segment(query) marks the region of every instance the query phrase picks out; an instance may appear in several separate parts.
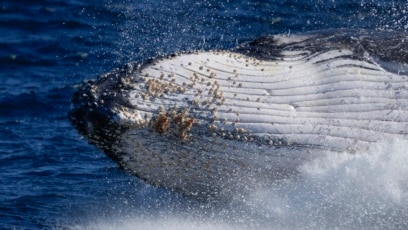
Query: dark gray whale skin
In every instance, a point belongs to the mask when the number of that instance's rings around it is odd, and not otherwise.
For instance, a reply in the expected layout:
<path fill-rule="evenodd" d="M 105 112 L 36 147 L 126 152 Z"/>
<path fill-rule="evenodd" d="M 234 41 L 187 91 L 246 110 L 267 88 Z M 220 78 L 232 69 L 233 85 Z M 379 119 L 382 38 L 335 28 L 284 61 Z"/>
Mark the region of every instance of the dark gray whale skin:
<path fill-rule="evenodd" d="M 377 58 L 384 62 L 395 62 L 407 65 L 408 61 L 408 47 L 407 34 L 403 32 L 399 32 L 395 31 L 391 32 L 382 31 L 364 30 L 340 29 L 339 30 L 331 29 L 332 30 L 316 31 L 303 34 L 310 37 L 300 42 L 285 43 L 281 43 L 273 36 L 267 36 L 259 38 L 237 49 L 250 56 L 266 60 L 276 60 L 280 58 L 283 50 L 308 50 L 314 53 L 318 53 L 334 49 L 351 49 L 354 53 L 356 58 L 363 60 L 366 59 L 367 55 Z"/>
<path fill-rule="evenodd" d="M 138 108 L 130 98 L 130 92 L 136 88 L 129 81 L 140 83 L 134 76 L 164 60 L 170 60 L 179 56 L 192 53 L 200 55 L 200 51 L 150 59 L 141 64 L 130 63 L 102 75 L 96 80 L 87 82 L 75 92 L 72 98 L 72 105 L 68 114 L 69 119 L 73 125 L 91 144 L 95 145 L 116 162 L 122 168 L 151 184 L 179 192 L 188 195 L 219 194 L 230 195 L 232 191 L 236 192 L 247 189 L 247 185 L 234 188 L 235 184 L 244 184 L 246 182 L 238 183 L 237 177 L 243 180 L 253 180 L 253 184 L 271 183 L 268 179 L 263 178 L 257 181 L 256 177 L 273 177 L 279 179 L 296 174 L 296 167 L 285 167 L 285 160 L 278 164 L 276 172 L 271 173 L 252 168 L 259 167 L 259 162 L 251 168 L 250 158 L 237 157 L 232 166 L 238 168 L 242 165 L 247 165 L 248 171 L 239 169 L 229 173 L 224 173 L 225 169 L 217 169 L 217 165 L 212 166 L 217 173 L 207 175 L 205 180 L 201 177 L 206 171 L 195 174 L 188 175 L 185 183 L 179 169 L 173 167 L 171 172 L 175 171 L 178 178 L 154 176 L 140 172 L 145 166 L 138 166 L 140 160 L 134 160 L 132 154 L 138 154 L 144 151 L 151 152 L 160 151 L 167 152 L 185 149 L 191 152 L 195 150 L 209 158 L 222 153 L 222 149 L 226 151 L 237 151 L 251 145 L 258 146 L 261 155 L 270 152 L 277 152 L 281 160 L 288 152 L 310 152 L 325 149 L 324 145 L 311 143 L 293 142 L 281 137 L 266 141 L 255 135 L 247 134 L 251 141 L 245 141 L 233 139 L 226 136 L 217 137 L 223 148 L 206 148 L 204 143 L 212 137 L 207 129 L 187 129 L 191 133 L 192 139 L 169 137 L 171 135 L 161 131 L 162 126 L 170 129 L 177 124 L 160 122 L 160 116 L 153 117 L 145 127 L 144 131 L 136 132 L 131 135 L 140 135 L 134 140 L 139 140 L 143 147 L 134 153 L 129 154 L 129 141 L 124 139 L 135 126 L 125 124 L 118 117 L 117 110 L 137 110 Z M 305 62 L 331 50 L 348 50 L 353 51 L 351 55 L 340 57 L 349 60 L 356 60 L 377 66 L 379 70 L 383 70 L 400 77 L 407 82 L 408 66 L 408 38 L 406 33 L 362 30 L 339 30 L 318 31 L 289 36 L 266 36 L 243 44 L 231 51 L 252 58 L 268 62 L 285 61 L 285 52 L 307 52 Z M 406 136 L 408 130 L 403 129 L 389 130 L 390 135 Z M 149 146 L 164 140 L 171 149 L 167 150 L 161 145 L 145 147 L 147 142 Z M 406 115 L 401 113 L 400 123 L 403 127 L 408 121 Z M 405 110 L 405 102 L 399 106 L 399 110 Z M 195 122 L 199 117 L 191 116 L 191 123 Z M 353 66 L 349 68 L 370 68 L 365 66 Z M 320 61 L 326 63 L 333 61 L 329 58 Z M 246 150 L 245 154 L 259 154 L 250 151 Z M 209 161 L 205 163 L 213 164 L 218 161 Z M 194 183 L 195 175 L 200 182 Z M 248 173 L 248 177 L 243 177 L 243 172 Z M 187 126 L 188 118 L 182 127 Z M 191 143 L 199 143 L 198 147 Z M 172 179 L 180 181 L 172 183 Z M 337 149 L 342 152 L 347 149 Z M 337 56 L 332 60 L 339 60 Z M 196 170 L 202 166 L 197 166 Z"/>

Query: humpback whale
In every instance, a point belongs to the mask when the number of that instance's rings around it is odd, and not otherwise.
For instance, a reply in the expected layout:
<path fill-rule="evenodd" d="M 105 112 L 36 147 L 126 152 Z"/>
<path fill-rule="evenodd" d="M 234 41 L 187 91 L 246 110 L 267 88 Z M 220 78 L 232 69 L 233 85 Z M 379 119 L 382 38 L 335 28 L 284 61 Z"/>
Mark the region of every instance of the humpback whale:
<path fill-rule="evenodd" d="M 300 165 L 324 154 L 348 153 L 357 154 L 370 148 L 373 143 L 398 137 L 405 138 L 408 132 L 408 37 L 406 33 L 362 30 L 328 30 L 301 34 L 265 36 L 243 44 L 231 50 L 191 51 L 150 59 L 142 63 L 130 63 L 102 75 L 96 80 L 88 82 L 74 93 L 68 118 L 79 132 L 116 162 L 121 168 L 153 185 L 192 196 L 227 196 L 255 188 L 266 186 L 274 181 L 297 175 L 297 170 Z"/>

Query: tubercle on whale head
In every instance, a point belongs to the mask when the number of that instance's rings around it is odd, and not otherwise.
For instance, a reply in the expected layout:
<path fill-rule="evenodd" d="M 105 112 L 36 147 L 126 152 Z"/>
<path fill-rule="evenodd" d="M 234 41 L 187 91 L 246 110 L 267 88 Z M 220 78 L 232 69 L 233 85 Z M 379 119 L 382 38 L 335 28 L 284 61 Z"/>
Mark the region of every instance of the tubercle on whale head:
<path fill-rule="evenodd" d="M 127 91 L 133 87 L 129 82 L 138 80 L 133 78 L 134 73 L 141 66 L 139 65 L 130 63 L 121 68 L 118 68 L 108 73 L 102 75 L 95 81 L 88 81 L 77 90 L 73 95 L 71 101 L 71 107 L 68 113 L 68 118 L 79 133 L 88 138 L 89 142 L 96 145 L 105 151 L 111 151 L 111 145 L 119 135 L 128 129 L 129 125 L 137 125 L 141 126 L 145 125 L 145 120 L 141 112 L 137 112 L 136 108 L 130 102 L 128 98 Z M 132 114 L 132 119 L 125 119 L 130 118 L 128 114 Z M 132 113 L 130 113 L 126 110 L 132 110 Z"/>

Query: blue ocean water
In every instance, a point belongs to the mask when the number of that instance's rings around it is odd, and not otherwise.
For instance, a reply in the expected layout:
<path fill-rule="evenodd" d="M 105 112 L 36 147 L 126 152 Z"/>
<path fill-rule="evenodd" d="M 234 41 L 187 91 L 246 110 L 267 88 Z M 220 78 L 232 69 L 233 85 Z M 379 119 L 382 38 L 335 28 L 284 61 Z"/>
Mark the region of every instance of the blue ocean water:
<path fill-rule="evenodd" d="M 408 215 L 404 206 L 407 202 L 408 182 L 402 178 L 403 184 L 399 196 L 391 201 L 375 199 L 383 193 L 369 193 L 365 190 L 357 190 L 378 203 L 381 209 L 367 208 L 350 204 L 352 212 L 368 212 L 368 216 L 350 216 L 332 212 L 351 211 L 338 204 L 337 208 L 322 208 L 319 202 L 311 201 L 310 207 L 298 207 L 298 213 L 294 214 L 284 208 L 271 210 L 263 205 L 269 203 L 277 208 L 283 201 L 271 196 L 258 196 L 258 200 L 245 204 L 225 204 L 221 207 L 187 198 L 148 185 L 118 169 L 115 163 L 81 137 L 71 125 L 67 118 L 71 95 L 80 83 L 130 61 L 142 61 L 154 56 L 192 49 L 227 49 L 262 35 L 281 33 L 297 33 L 312 30 L 334 28 L 365 28 L 379 30 L 397 30 L 408 31 L 408 3 L 404 1 L 363 0 L 359 1 L 337 0 L 327 1 L 317 0 L 309 2 L 300 0 L 284 1 L 240 1 L 140 0 L 136 1 L 126 0 L 114 1 L 100 0 L 39 0 L 35 1 L 19 0 L 2 0 L 0 4 L 0 220 L 0 229 L 152 229 L 165 227 L 169 229 L 232 229 L 238 226 L 245 228 L 322 228 L 326 227 L 355 228 L 368 225 L 395 227 L 408 226 L 404 220 Z M 290 184 L 270 189 L 278 194 L 295 192 L 299 186 L 305 187 L 310 194 L 320 188 L 311 186 L 314 182 L 295 185 Z M 408 172 L 407 168 L 397 168 L 394 162 L 407 159 L 403 153 L 406 148 L 392 147 L 399 157 L 383 160 L 390 163 L 380 172 L 387 172 L 390 167 L 403 172 Z M 301 217 L 314 208 L 318 211 L 311 218 Z M 349 165 L 364 165 L 364 159 L 358 159 Z M 333 181 L 329 173 L 318 182 Z M 348 197 L 337 194 L 339 201 Z M 408 146 L 398 141 L 396 145 Z M 312 174 L 309 167 L 305 174 Z M 374 183 L 379 181 L 367 180 Z"/>

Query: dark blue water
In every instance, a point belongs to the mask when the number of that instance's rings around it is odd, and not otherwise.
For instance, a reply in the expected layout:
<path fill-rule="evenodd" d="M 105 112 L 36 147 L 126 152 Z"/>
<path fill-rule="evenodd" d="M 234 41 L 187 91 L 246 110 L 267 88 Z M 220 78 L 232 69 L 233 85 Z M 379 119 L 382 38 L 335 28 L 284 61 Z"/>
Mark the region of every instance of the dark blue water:
<path fill-rule="evenodd" d="M 93 146 L 87 144 L 70 124 L 67 118 L 71 95 L 81 82 L 130 61 L 142 61 L 150 57 L 184 50 L 199 49 L 227 49 L 262 35 L 281 33 L 295 33 L 319 29 L 336 28 L 366 28 L 380 30 L 408 30 L 408 3 L 404 1 L 379 1 L 372 0 L 350 1 L 344 0 L 322 1 L 237 1 L 143 0 L 133 1 L 61 0 L 47 1 L 1 0 L 0 6 L 0 229 L 98 229 L 106 227 L 106 223 L 116 223 L 107 227 L 132 229 L 143 228 L 156 228 L 153 220 L 169 213 L 176 213 L 178 217 L 167 222 L 175 229 L 195 227 L 228 229 L 238 225 L 246 227 L 273 226 L 259 224 L 275 217 L 257 218 L 256 214 L 244 219 L 243 211 L 232 204 L 218 207 L 181 197 L 164 190 L 153 188 L 119 170 L 114 163 Z M 181 225 L 176 223 L 184 213 L 193 213 L 192 220 L 184 220 Z M 293 226 L 285 219 L 281 219 L 281 227 Z M 220 220 L 224 224 L 216 225 Z"/>

